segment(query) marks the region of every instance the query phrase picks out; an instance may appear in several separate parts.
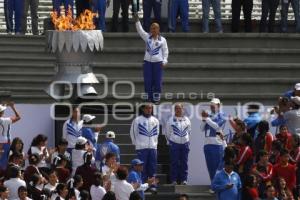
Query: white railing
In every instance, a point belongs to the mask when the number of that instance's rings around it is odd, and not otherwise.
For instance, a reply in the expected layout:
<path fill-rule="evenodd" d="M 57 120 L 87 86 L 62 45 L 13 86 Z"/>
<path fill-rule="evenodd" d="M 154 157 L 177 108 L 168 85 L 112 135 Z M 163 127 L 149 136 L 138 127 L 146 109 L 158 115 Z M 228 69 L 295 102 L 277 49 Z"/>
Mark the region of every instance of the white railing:
<path fill-rule="evenodd" d="M 40 0 L 39 5 L 38 13 L 39 19 L 39 29 L 41 33 L 43 30 L 43 21 L 44 19 L 49 17 L 49 13 L 51 12 L 52 8 L 52 1 L 50 0 Z M 201 19 L 202 17 L 202 5 L 201 0 L 189 0 L 190 9 L 189 10 L 189 18 L 192 19 Z M 222 19 L 231 19 L 231 0 L 221 0 L 221 13 Z M 261 0 L 254 0 L 253 12 L 252 13 L 252 18 L 258 20 L 260 19 L 261 11 Z M 3 4 L 3 0 L 0 0 L 0 32 L 5 32 L 6 28 L 4 14 Z M 167 1 L 169 0 L 163 0 L 163 3 L 162 12 L 165 13 L 167 12 Z M 280 4 L 277 10 L 276 17 L 277 20 L 281 19 L 280 18 Z M 289 20 L 293 20 L 294 19 L 292 10 L 290 7 L 289 14 Z M 111 17 L 111 13 L 112 5 L 111 5 L 107 12 L 107 17 Z M 31 20 L 29 16 L 28 18 L 28 29 L 30 32 L 31 28 Z M 214 19 L 213 18 L 213 12 L 211 8 L 210 14 L 210 18 Z M 142 15 L 142 8 L 139 14 Z M 243 18 L 243 15 L 240 16 Z M 142 7 L 142 2 L 141 5 Z"/>

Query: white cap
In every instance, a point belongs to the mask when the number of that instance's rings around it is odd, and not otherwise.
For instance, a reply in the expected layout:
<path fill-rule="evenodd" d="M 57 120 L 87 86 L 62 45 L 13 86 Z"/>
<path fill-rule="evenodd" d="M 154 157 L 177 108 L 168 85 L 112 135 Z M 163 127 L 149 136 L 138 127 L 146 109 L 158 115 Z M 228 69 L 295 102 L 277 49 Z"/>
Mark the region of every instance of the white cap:
<path fill-rule="evenodd" d="M 106 134 L 106 138 L 114 139 L 115 137 L 115 133 L 112 131 L 108 131 Z"/>
<path fill-rule="evenodd" d="M 212 98 L 214 99 L 211 99 L 210 103 L 215 104 L 221 104 L 221 103 L 220 99 L 216 98 Z"/>
<path fill-rule="evenodd" d="M 300 91 L 300 83 L 299 83 L 295 84 L 294 90 L 295 89 L 296 91 Z"/>
<path fill-rule="evenodd" d="M 83 145 L 87 143 L 88 142 L 86 138 L 80 136 L 80 137 L 77 138 L 76 143 L 76 144 Z"/>
<path fill-rule="evenodd" d="M 95 116 L 87 114 L 84 114 L 83 117 L 83 121 L 85 122 L 89 122 L 97 117 L 95 117 Z"/>
<path fill-rule="evenodd" d="M 296 96 L 295 97 L 291 97 L 292 102 L 298 105 L 300 105 L 300 97 Z"/>
<path fill-rule="evenodd" d="M 2 111 L 6 110 L 7 107 L 3 105 L 0 105 L 0 112 L 4 112 Z"/>

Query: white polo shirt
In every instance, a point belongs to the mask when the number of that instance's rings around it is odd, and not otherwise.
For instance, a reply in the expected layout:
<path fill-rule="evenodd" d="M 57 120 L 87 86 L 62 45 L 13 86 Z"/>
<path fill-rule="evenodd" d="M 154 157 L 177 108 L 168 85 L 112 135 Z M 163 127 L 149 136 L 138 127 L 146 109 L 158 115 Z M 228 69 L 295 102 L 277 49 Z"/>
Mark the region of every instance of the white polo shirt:
<path fill-rule="evenodd" d="M 1 117 L 0 120 L 0 143 L 8 143 L 8 142 L 10 139 L 11 138 L 10 133 L 10 126 L 12 123 L 12 122 L 11 118 L 7 117 Z"/>
<path fill-rule="evenodd" d="M 94 200 L 101 200 L 106 193 L 106 191 L 103 187 L 99 186 L 92 185 L 90 191 L 91 199 Z"/>
<path fill-rule="evenodd" d="M 18 197 L 18 189 L 21 185 L 22 186 L 26 187 L 26 185 L 25 181 L 24 181 L 19 178 L 12 178 L 4 182 L 4 186 L 7 187 L 10 192 L 9 197 L 8 199 L 11 200 L 17 199 Z"/>
<path fill-rule="evenodd" d="M 134 190 L 133 186 L 125 180 L 121 180 L 117 179 L 114 186 L 114 190 L 116 197 L 117 200 L 129 200 L 130 195 Z"/>

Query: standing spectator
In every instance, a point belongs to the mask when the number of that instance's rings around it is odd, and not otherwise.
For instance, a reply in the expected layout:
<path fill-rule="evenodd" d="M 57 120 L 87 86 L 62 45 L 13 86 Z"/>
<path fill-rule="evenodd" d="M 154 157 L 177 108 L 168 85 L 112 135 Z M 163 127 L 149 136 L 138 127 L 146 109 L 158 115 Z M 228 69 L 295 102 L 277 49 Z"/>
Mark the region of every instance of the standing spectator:
<path fill-rule="evenodd" d="M 278 200 L 276 197 L 276 191 L 273 185 L 268 185 L 266 188 L 266 198 L 263 200 Z"/>
<path fill-rule="evenodd" d="M 58 183 L 58 178 L 55 170 L 51 170 L 48 175 L 48 183 L 43 187 L 46 189 L 50 191 L 50 192 L 54 192 Z"/>
<path fill-rule="evenodd" d="M 116 174 L 117 179 L 114 187 L 114 191 L 117 199 L 120 200 L 128 200 L 130 196 L 130 195 L 134 190 L 133 186 L 129 183 L 126 180 L 128 175 L 128 171 L 126 167 L 123 167 L 121 166 L 117 169 Z"/>
<path fill-rule="evenodd" d="M 63 155 L 65 158 L 67 162 L 67 167 L 71 168 L 71 156 L 69 152 L 67 151 L 68 141 L 66 139 L 62 138 L 61 138 L 58 143 L 54 152 L 51 156 L 51 164 L 55 166 L 56 168 L 57 164 L 58 163 L 54 164 L 54 159 L 58 157 L 59 155 Z"/>
<path fill-rule="evenodd" d="M 108 191 L 104 196 L 102 199 L 103 200 L 116 200 L 116 196 L 114 192 L 110 191 Z"/>
<path fill-rule="evenodd" d="M 21 34 L 22 26 L 21 28 L 22 22 L 21 22 L 22 20 L 24 7 L 24 3 L 22 0 L 21 2 L 16 0 L 4 0 L 4 12 L 6 24 L 6 30 L 8 34 L 12 34 L 13 32 L 14 31 L 16 35 Z M 14 18 L 14 22 L 13 24 L 13 20 Z"/>
<path fill-rule="evenodd" d="M 235 119 L 230 119 L 229 121 L 231 126 L 235 131 L 235 132 L 232 139 L 231 143 L 235 145 L 239 145 L 239 140 L 243 134 L 244 134 L 246 130 L 246 126 L 244 122 L 241 120 L 237 118 Z"/>
<path fill-rule="evenodd" d="M 279 140 L 282 144 L 283 148 L 284 148 L 290 151 L 292 148 L 292 135 L 290 134 L 286 125 L 280 125 L 279 129 L 279 133 L 275 135 L 277 140 Z"/>
<path fill-rule="evenodd" d="M 33 139 L 30 147 L 28 151 L 28 155 L 35 154 L 39 155 L 40 159 L 38 160 L 40 161 L 37 165 L 37 166 L 42 174 L 45 176 L 49 171 L 49 167 L 48 163 L 50 162 L 50 156 L 53 152 L 49 152 L 51 153 L 50 155 L 47 149 L 47 143 L 48 139 L 47 136 L 43 135 L 44 134 L 39 134 Z"/>
<path fill-rule="evenodd" d="M 155 177 L 156 172 L 157 158 L 157 150 L 159 130 L 159 121 L 152 115 L 153 105 L 149 103 L 142 106 L 143 114 L 134 119 L 132 123 L 130 133 L 132 144 L 134 144 L 137 152 L 137 156 L 144 164 L 144 169 L 142 173 L 142 178 L 144 182 L 150 178 Z"/>
<path fill-rule="evenodd" d="M 180 184 L 187 185 L 188 167 L 188 155 L 190 150 L 189 145 L 189 139 L 191 132 L 191 123 L 188 117 L 184 116 L 184 109 L 182 104 L 175 104 L 175 116 L 172 116 L 168 121 L 166 127 L 166 135 L 170 148 L 171 169 L 170 176 L 171 182 L 176 185 L 178 180 Z"/>
<path fill-rule="evenodd" d="M 258 184 L 259 196 L 261 197 L 265 197 L 265 192 L 268 185 L 271 185 L 272 174 L 273 170 L 273 166 L 270 162 L 269 164 L 269 154 L 264 150 L 260 150 L 258 154 L 258 162 L 252 166 L 252 174 L 256 175 Z"/>
<path fill-rule="evenodd" d="M 102 128 L 98 127 L 93 131 L 90 126 L 92 125 L 93 121 L 96 117 L 92 115 L 86 114 L 84 115 L 83 116 L 83 124 L 82 133 L 82 137 L 86 138 L 93 149 L 95 152 L 96 150 L 96 149 L 98 138 L 99 133 L 101 129 Z"/>
<path fill-rule="evenodd" d="M 110 5 L 110 0 L 93 0 L 94 10 L 94 12 L 98 13 L 98 19 L 96 21 L 96 27 L 98 30 L 102 30 L 104 33 L 106 30 L 105 17 L 106 11 L 106 7 L 107 9 Z"/>
<path fill-rule="evenodd" d="M 297 179 L 297 181 L 296 179 L 297 185 L 296 193 L 299 197 L 300 195 L 300 136 L 298 135 L 293 135 L 292 146 L 292 151 L 290 153 L 290 161 L 291 163 L 296 165 L 297 167 L 296 175 Z"/>
<path fill-rule="evenodd" d="M 66 183 L 70 176 L 71 175 L 70 170 L 70 169 L 66 167 L 68 162 L 68 159 L 63 155 L 59 155 L 55 158 L 54 159 L 54 164 L 56 173 L 58 177 L 59 182 L 62 183 Z"/>
<path fill-rule="evenodd" d="M 27 19 L 29 7 L 30 7 L 31 20 L 32 32 L 33 35 L 39 35 L 38 26 L 38 12 L 39 0 L 25 0 L 24 3 L 24 9 L 22 19 L 22 34 L 26 34 L 27 30 Z"/>
<path fill-rule="evenodd" d="M 95 181 L 95 177 L 90 175 L 93 174 L 98 171 L 97 170 L 92 164 L 93 157 L 92 153 L 86 152 L 84 155 L 84 163 L 83 165 L 78 167 L 75 173 L 76 175 L 80 175 L 82 177 L 83 181 L 83 185 L 80 186 L 81 189 L 89 191 L 91 186 L 94 182 Z"/>
<path fill-rule="evenodd" d="M 36 174 L 36 173 L 32 175 L 31 182 L 29 184 L 29 193 L 31 198 L 35 200 L 43 200 L 43 199 L 42 195 L 44 194 L 43 191 L 44 187 L 43 182 L 43 178 L 40 174 Z"/>
<path fill-rule="evenodd" d="M 116 161 L 116 155 L 113 153 L 107 153 L 105 157 L 105 164 L 101 169 L 102 174 L 103 176 L 105 189 L 106 187 L 107 189 L 109 184 L 112 191 L 113 189 L 114 191 L 114 184 L 116 180 L 116 178 L 115 173 L 119 166 Z"/>
<path fill-rule="evenodd" d="M 18 197 L 20 197 L 16 200 L 30 200 L 32 199 L 27 196 L 28 195 L 27 188 L 23 186 L 20 186 L 18 189 Z"/>
<path fill-rule="evenodd" d="M 232 28 L 231 28 L 233 33 L 238 32 L 239 32 L 240 22 L 240 18 L 241 6 L 243 6 L 244 21 L 245 27 L 245 32 L 252 32 L 252 23 L 251 18 L 253 6 L 253 0 L 232 0 L 232 5 L 231 3 L 232 11 Z"/>
<path fill-rule="evenodd" d="M 294 200 L 292 193 L 292 191 L 287 187 L 285 179 L 281 177 L 280 176 L 277 180 L 278 190 L 277 188 L 278 193 L 277 195 L 280 200 Z"/>
<path fill-rule="evenodd" d="M 160 27 L 161 21 L 161 10 L 162 0 L 143 0 L 143 29 L 147 32 L 149 32 L 149 28 L 151 29 L 150 25 L 151 23 L 151 15 L 153 9 L 154 16 L 154 20 Z"/>
<path fill-rule="evenodd" d="M 168 11 L 168 27 L 170 32 L 174 32 L 176 31 L 176 27 L 178 14 L 179 13 L 182 25 L 182 28 L 183 32 L 189 32 L 190 28 L 189 27 L 189 5 L 188 0 L 169 0 L 168 3 L 169 8 Z"/>
<path fill-rule="evenodd" d="M 300 23 L 299 6 L 299 1 L 297 0 L 285 0 L 281 1 L 281 30 L 283 33 L 287 32 L 287 24 L 288 12 L 289 6 L 291 3 L 294 13 L 295 22 L 296 28 L 296 32 L 300 33 Z"/>
<path fill-rule="evenodd" d="M 10 132 L 11 124 L 12 124 L 20 120 L 20 115 L 16 109 L 15 110 L 15 106 L 13 102 L 11 102 L 7 105 L 10 106 L 13 111 L 15 115 L 15 116 L 8 117 L 4 117 L 4 111 L 8 108 L 5 106 L 0 104 L 0 150 L 0 170 L 5 170 L 8 162 L 8 158 L 10 146 L 11 136 Z"/>
<path fill-rule="evenodd" d="M 18 153 L 16 154 L 21 154 L 23 157 L 23 161 L 20 165 L 21 168 L 22 166 L 22 169 L 25 165 L 25 153 L 23 152 L 24 144 L 22 140 L 18 137 L 14 138 L 11 144 L 9 153 L 9 157 L 12 156 L 12 155 Z"/>
<path fill-rule="evenodd" d="M 259 29 L 259 32 L 267 32 L 265 31 L 272 33 L 274 32 L 274 27 L 276 11 L 279 4 L 279 0 L 262 0 L 261 9 L 261 17 Z M 267 25 L 267 20 L 269 14 L 269 18 L 268 23 Z"/>
<path fill-rule="evenodd" d="M 213 190 L 217 193 L 218 200 L 240 200 L 241 198 L 241 190 L 242 186 L 239 175 L 235 172 L 233 171 L 234 165 L 233 163 L 226 161 L 225 162 L 224 169 L 218 172 L 215 176 L 212 181 L 212 185 L 211 186 Z"/>
<path fill-rule="evenodd" d="M 32 174 L 37 174 L 42 175 L 40 171 L 37 166 L 40 161 L 40 158 L 38 154 L 31 154 L 28 159 L 29 161 L 29 167 L 28 165 L 24 172 L 24 180 L 28 183 L 32 181 Z"/>
<path fill-rule="evenodd" d="M 272 148 L 273 137 L 272 133 L 269 132 L 269 123 L 266 121 L 264 120 L 260 122 L 259 123 L 257 127 L 257 135 L 253 138 L 255 138 L 254 143 L 254 151 L 256 155 L 257 155 L 260 150 L 264 150 L 270 153 Z"/>
<path fill-rule="evenodd" d="M 91 186 L 90 191 L 91 196 L 91 200 L 101 200 L 105 194 L 106 192 L 106 190 L 102 187 L 103 181 L 102 182 L 102 177 L 101 173 L 97 172 L 94 173 L 95 180 L 94 184 Z"/>
<path fill-rule="evenodd" d="M 83 123 L 84 122 L 80 120 L 80 111 L 78 107 L 73 107 L 72 115 L 71 119 L 67 120 L 64 124 L 63 127 L 63 138 L 67 140 L 68 142 L 68 152 L 71 153 L 74 148 L 78 137 L 80 137 L 82 133 L 81 131 Z"/>
<path fill-rule="evenodd" d="M 273 179 L 275 183 L 280 177 L 284 179 L 286 183 L 287 187 L 290 191 L 293 191 L 296 187 L 296 166 L 289 163 L 289 154 L 287 150 L 282 150 L 280 154 L 280 163 L 276 164 L 273 169 Z"/>
<path fill-rule="evenodd" d="M 120 8 L 122 9 L 122 14 L 121 12 L 122 18 L 122 31 L 124 32 L 128 32 L 129 30 L 128 10 L 129 8 L 130 0 L 113 0 L 113 11 L 112 22 L 112 26 L 111 31 L 113 32 L 117 32 L 118 30 L 118 24 L 119 24 L 118 20 Z"/>
<path fill-rule="evenodd" d="M 21 185 L 22 186 L 26 187 L 26 183 L 21 178 L 21 172 L 20 168 L 16 167 L 11 167 L 9 171 L 10 176 L 9 179 L 4 182 L 4 186 L 7 187 L 10 193 L 8 198 L 9 200 L 13 200 L 18 198 L 18 189 Z"/>
<path fill-rule="evenodd" d="M 168 54 L 169 54 L 167 42 L 165 38 L 160 35 L 160 27 L 158 23 L 152 23 L 150 29 L 150 33 L 145 32 L 145 31 L 142 27 L 137 14 L 135 14 L 136 29 L 140 36 L 146 43 L 146 49 L 144 59 L 143 73 L 144 75 L 144 84 L 145 92 L 147 95 L 147 100 L 152 102 L 159 103 L 160 99 L 160 95 L 162 86 L 162 78 L 163 68 L 167 65 L 168 61 Z M 153 2 L 159 3 L 154 0 L 149 0 L 143 1 L 145 5 L 151 2 L 155 3 Z"/>
<path fill-rule="evenodd" d="M 0 186 L 0 199 L 3 200 L 8 200 L 9 196 L 9 192 L 8 188 L 4 186 Z"/>
<path fill-rule="evenodd" d="M 246 125 L 247 132 L 254 138 L 257 126 L 260 121 L 261 121 L 261 117 L 259 112 L 259 108 L 260 108 L 258 105 L 254 104 L 252 106 L 252 104 L 248 106 L 248 118 L 247 116 L 244 120 L 244 122 Z"/>
<path fill-rule="evenodd" d="M 59 183 L 56 188 L 56 193 L 52 195 L 51 199 L 60 200 L 65 200 L 68 194 L 68 188 L 66 184 L 60 183 Z M 55 198 L 52 198 L 53 197 Z"/>
<path fill-rule="evenodd" d="M 221 18 L 221 1 L 219 0 L 202 0 L 203 17 L 202 24 L 202 30 L 204 33 L 208 33 L 209 31 L 209 16 L 210 6 L 211 4 L 214 12 L 215 21 L 216 25 L 216 32 L 221 33 L 223 33 Z"/>
<path fill-rule="evenodd" d="M 138 192 L 141 198 L 142 199 L 144 200 L 145 198 L 144 191 L 148 189 L 150 185 L 154 184 L 156 180 L 155 179 L 154 177 L 150 179 L 149 178 L 145 184 L 144 181 L 143 183 L 141 174 L 143 170 L 143 164 L 144 164 L 141 160 L 137 159 L 135 159 L 131 161 L 132 170 L 130 172 L 128 176 L 127 181 L 133 185 L 133 186 L 137 185 L 136 191 Z"/>
<path fill-rule="evenodd" d="M 220 108 L 221 104 L 220 100 L 216 98 L 213 98 L 210 103 L 211 114 L 205 111 L 202 111 L 202 117 L 201 130 L 205 133 L 204 150 L 205 158 L 207 167 L 209 174 L 210 180 L 212 181 L 220 164 L 222 163 L 222 159 L 224 154 L 224 139 L 223 141 L 221 132 L 224 127 L 226 122 L 225 118 L 225 114 L 221 112 Z"/>
<path fill-rule="evenodd" d="M 9 158 L 9 162 L 7 166 L 7 170 L 5 171 L 9 171 L 9 168 L 12 167 L 19 167 L 21 169 L 23 162 L 24 164 L 24 159 L 23 154 L 16 152 L 12 154 Z M 10 174 L 5 174 L 8 175 Z"/>
<path fill-rule="evenodd" d="M 117 162 L 120 163 L 120 150 L 118 146 L 118 145 L 115 144 L 113 140 L 115 139 L 115 133 L 112 131 L 108 131 L 106 134 L 106 139 L 103 143 L 98 145 L 96 155 L 96 164 L 98 169 L 101 169 L 105 162 L 105 157 L 107 153 L 114 153 L 116 157 Z"/>

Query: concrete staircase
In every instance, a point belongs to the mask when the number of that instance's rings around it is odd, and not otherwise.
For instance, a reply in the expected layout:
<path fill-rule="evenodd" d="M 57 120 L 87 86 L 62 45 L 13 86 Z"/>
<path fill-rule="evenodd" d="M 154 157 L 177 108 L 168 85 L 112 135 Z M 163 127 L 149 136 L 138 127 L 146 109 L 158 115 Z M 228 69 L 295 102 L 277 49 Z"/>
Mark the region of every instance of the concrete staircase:
<path fill-rule="evenodd" d="M 162 98 L 169 101 L 186 100 L 194 103 L 207 100 L 207 96 L 213 93 L 218 97 L 222 98 L 226 104 L 234 104 L 238 101 L 258 100 L 264 103 L 272 103 L 276 101 L 277 96 L 292 87 L 294 83 L 300 81 L 299 75 L 300 71 L 299 57 L 300 49 L 300 36 L 295 34 L 211 34 L 189 33 L 174 34 L 166 33 L 170 51 L 169 64 L 165 69 L 163 91 L 166 95 Z M 54 55 L 45 51 L 45 38 L 41 36 L 13 36 L 1 35 L 0 40 L 0 91 L 10 91 L 13 99 L 18 102 L 31 103 L 42 103 L 53 102 L 43 90 L 50 82 L 56 70 Z M 100 101 L 111 103 L 118 101 L 112 93 L 112 87 L 118 80 L 134 82 L 134 95 L 128 102 L 140 101 L 143 91 L 142 65 L 144 50 L 144 42 L 134 33 L 105 33 L 104 52 L 98 53 L 93 64 L 95 74 L 105 74 L 108 78 L 109 95 Z M 116 93 L 120 95 L 128 95 L 132 89 L 128 84 L 117 84 Z M 186 97 L 179 96 L 175 93 L 183 93 Z M 96 89 L 101 93 L 101 86 Z M 193 98 L 189 98 L 189 94 L 193 94 Z"/>

